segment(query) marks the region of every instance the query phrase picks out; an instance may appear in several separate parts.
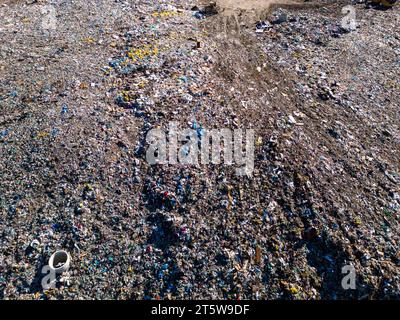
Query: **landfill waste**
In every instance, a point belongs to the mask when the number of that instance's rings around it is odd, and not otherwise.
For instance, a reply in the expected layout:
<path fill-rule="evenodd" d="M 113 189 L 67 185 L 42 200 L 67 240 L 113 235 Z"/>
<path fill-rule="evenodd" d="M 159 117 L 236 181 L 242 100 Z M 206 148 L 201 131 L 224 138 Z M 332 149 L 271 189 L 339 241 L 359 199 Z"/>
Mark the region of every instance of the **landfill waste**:
<path fill-rule="evenodd" d="M 71 258 L 68 252 L 61 250 L 60 251 L 56 251 L 50 258 L 48 264 L 51 270 L 56 274 L 60 274 L 69 270 L 71 261 Z"/>
<path fill-rule="evenodd" d="M 234 21 L 220 9 L 220 2 L 171 0 L 139 1 L 3 1 L 0 5 L 0 155 L 0 299 L 348 299 L 400 299 L 400 112 L 399 5 L 385 10 L 367 6 L 367 1 L 297 1 L 295 6 L 279 4 L 255 10 L 256 19 L 249 19 L 245 12 L 252 6 L 233 7 Z M 206 165 L 148 164 L 146 134 L 154 128 L 168 132 L 172 122 L 203 137 L 206 129 L 255 129 L 254 170 L 252 176 L 236 176 L 236 168 L 223 163 Z M 42 289 L 42 268 L 49 263 L 56 271 L 68 268 L 73 280 L 63 278 L 53 290 Z M 353 265 L 356 272 L 356 290 L 346 290 L 341 286 L 343 266 Z M 342 7 L 352 5 L 356 11 L 356 29 L 344 29 Z M 56 13 L 55 25 L 43 23 L 42 5 L 51 5 Z"/>

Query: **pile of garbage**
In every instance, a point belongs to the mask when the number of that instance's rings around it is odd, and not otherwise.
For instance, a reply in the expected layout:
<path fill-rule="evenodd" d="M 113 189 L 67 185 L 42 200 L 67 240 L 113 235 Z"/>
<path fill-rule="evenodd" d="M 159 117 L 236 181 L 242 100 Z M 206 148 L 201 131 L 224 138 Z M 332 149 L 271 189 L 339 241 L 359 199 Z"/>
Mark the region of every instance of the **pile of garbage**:
<path fill-rule="evenodd" d="M 0 299 L 377 299 L 400 298 L 399 248 L 400 196 L 399 141 L 400 62 L 399 58 L 400 38 L 396 31 L 400 17 L 400 9 L 378 10 L 348 1 L 320 1 L 318 6 L 277 7 L 259 15 L 260 20 L 249 24 L 243 11 L 236 11 L 232 16 L 220 14 L 213 3 L 161 1 L 80 1 L 51 4 L 57 13 L 57 27 L 44 34 L 38 13 L 43 3 L 6 3 L 2 8 L 0 29 L 3 41 L 0 59 L 0 151 L 2 158 L 0 165 Z M 237 175 L 236 167 L 227 163 L 188 165 L 180 163 L 150 164 L 146 155 L 149 145 L 146 134 L 155 129 L 168 133 L 173 123 L 183 130 L 192 129 L 201 137 L 206 129 L 255 130 L 254 171 L 249 175 Z M 345 265 L 355 269 L 355 288 L 348 290 L 342 286 Z M 343 21 L 343 8 L 351 3 L 356 15 L 356 27 Z M 43 287 L 44 269 L 49 261 L 56 274 L 51 287 Z M 53 266 L 57 250 L 63 250 L 61 263 Z"/>

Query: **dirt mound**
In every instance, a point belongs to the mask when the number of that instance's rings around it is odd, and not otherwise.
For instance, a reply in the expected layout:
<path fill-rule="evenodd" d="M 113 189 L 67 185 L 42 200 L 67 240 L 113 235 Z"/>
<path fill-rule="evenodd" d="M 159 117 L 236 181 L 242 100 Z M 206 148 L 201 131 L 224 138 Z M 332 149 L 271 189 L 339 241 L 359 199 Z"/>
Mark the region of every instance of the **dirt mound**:
<path fill-rule="evenodd" d="M 236 21 L 236 24 L 249 25 L 265 19 L 270 13 L 279 8 L 291 10 L 296 10 L 314 8 L 319 8 L 327 4 L 323 2 L 316 3 L 315 1 L 309 2 L 305 2 L 301 0 L 266 0 L 262 1 L 252 0 L 218 0 L 216 1 L 207 1 L 204 3 L 206 12 L 211 12 L 218 15 L 216 20 L 223 21 L 223 24 L 227 24 L 228 19 Z"/>
<path fill-rule="evenodd" d="M 304 9 L 323 6 L 323 3 L 309 2 L 305 2 L 301 0 L 266 0 L 262 1 L 252 0 L 217 0 L 217 6 L 222 14 L 230 14 L 234 12 L 238 13 L 239 12 L 247 14 L 247 15 L 264 16 L 269 13 L 278 8 L 291 9 Z"/>
<path fill-rule="evenodd" d="M 254 0 L 217 0 L 217 6 L 223 10 L 221 11 L 227 10 L 227 11 L 231 10 L 236 11 L 236 10 L 251 11 L 267 11 L 274 7 L 282 5 L 289 6 L 294 5 L 292 6 L 297 6 L 304 3 L 298 1 L 289 1 L 285 0 L 281 1 L 277 0 L 266 0 L 262 1 Z"/>

